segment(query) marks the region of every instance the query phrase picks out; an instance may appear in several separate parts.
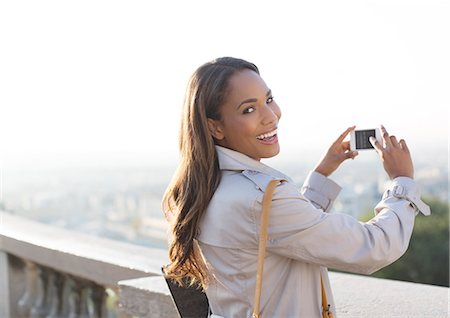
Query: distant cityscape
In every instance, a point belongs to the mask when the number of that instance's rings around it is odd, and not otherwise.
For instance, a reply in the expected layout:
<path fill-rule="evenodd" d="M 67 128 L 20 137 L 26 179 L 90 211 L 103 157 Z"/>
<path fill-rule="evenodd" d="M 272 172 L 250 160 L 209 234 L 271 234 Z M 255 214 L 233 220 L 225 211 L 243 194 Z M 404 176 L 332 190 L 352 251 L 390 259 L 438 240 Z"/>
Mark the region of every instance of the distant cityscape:
<path fill-rule="evenodd" d="M 147 166 L 149 167 L 111 168 L 95 168 L 71 169 L 56 171 L 36 171 L 25 175 L 3 173 L 3 191 L 0 203 L 0 209 L 49 224 L 90 234 L 145 246 L 167 248 L 167 225 L 161 207 L 161 199 L 176 167 L 172 166 Z M 379 161 L 369 159 L 345 163 L 332 177 L 343 189 L 333 207 L 333 213 L 346 213 L 358 218 L 371 212 L 380 199 L 388 179 Z M 431 161 L 427 159 L 415 163 L 415 178 L 420 184 L 423 195 L 436 197 L 444 201 L 448 201 L 448 158 L 442 158 Z M 292 177 L 299 188 L 312 166 L 307 162 L 302 164 L 284 163 L 274 167 Z"/>

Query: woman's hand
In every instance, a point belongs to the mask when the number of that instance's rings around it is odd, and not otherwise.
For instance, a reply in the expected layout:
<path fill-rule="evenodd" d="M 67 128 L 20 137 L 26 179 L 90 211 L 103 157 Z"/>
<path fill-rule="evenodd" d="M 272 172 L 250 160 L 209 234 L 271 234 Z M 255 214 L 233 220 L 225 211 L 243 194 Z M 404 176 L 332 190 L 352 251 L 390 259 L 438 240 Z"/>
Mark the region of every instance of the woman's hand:
<path fill-rule="evenodd" d="M 402 139 L 398 142 L 395 136 L 389 136 L 384 126 L 381 126 L 382 137 L 384 141 L 385 146 L 381 145 L 375 138 L 371 137 L 370 141 L 379 155 L 383 163 L 384 168 L 390 178 L 393 179 L 400 176 L 404 176 L 408 177 L 413 178 L 414 174 L 414 170 L 411 156 L 408 148 L 406 144 L 405 140 Z"/>
<path fill-rule="evenodd" d="M 343 141 L 351 131 L 355 129 L 355 126 L 346 129 L 337 139 L 330 147 L 325 155 L 313 170 L 327 177 L 333 173 L 340 165 L 344 161 L 348 159 L 354 159 L 358 155 L 358 151 L 350 151 L 350 141 Z"/>

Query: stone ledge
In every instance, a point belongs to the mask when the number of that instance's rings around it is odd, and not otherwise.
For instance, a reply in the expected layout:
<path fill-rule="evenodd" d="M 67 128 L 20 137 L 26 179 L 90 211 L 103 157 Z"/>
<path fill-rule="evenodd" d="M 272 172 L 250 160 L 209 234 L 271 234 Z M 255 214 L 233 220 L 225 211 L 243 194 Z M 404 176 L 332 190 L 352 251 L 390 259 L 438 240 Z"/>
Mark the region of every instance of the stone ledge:
<path fill-rule="evenodd" d="M 2 221 L 0 225 L 0 250 L 23 259 L 31 261 L 41 265 L 47 266 L 56 270 L 93 281 L 101 285 L 115 287 L 119 280 L 123 280 L 155 275 L 160 275 L 161 266 L 168 262 L 167 252 L 161 249 L 144 247 L 131 244 L 88 235 L 48 225 L 0 211 L 0 217 Z"/>
<path fill-rule="evenodd" d="M 337 309 L 338 318 L 376 317 L 384 317 L 388 318 L 401 317 L 411 317 L 424 318 L 428 317 L 439 318 L 437 317 L 447 318 L 449 313 L 449 288 L 437 286 L 370 277 L 359 275 L 330 272 L 330 280 Z"/>
<path fill-rule="evenodd" d="M 154 276 L 152 277 L 148 277 L 129 280 L 119 282 L 119 306 L 120 310 L 130 315 L 142 318 L 158 318 L 162 317 L 167 318 L 180 318 L 171 297 L 170 291 L 163 276 Z"/>
<path fill-rule="evenodd" d="M 391 318 L 410 317 L 425 318 L 429 317 L 438 318 L 444 318 L 449 317 L 449 288 L 422 284 L 398 281 L 344 273 L 330 272 L 330 279 L 337 309 L 337 317 L 342 318 L 377 317 Z M 123 309 L 129 314 L 144 318 L 157 317 L 174 318 L 178 316 L 167 285 L 162 275 L 151 277 L 119 282 L 119 297 Z"/>

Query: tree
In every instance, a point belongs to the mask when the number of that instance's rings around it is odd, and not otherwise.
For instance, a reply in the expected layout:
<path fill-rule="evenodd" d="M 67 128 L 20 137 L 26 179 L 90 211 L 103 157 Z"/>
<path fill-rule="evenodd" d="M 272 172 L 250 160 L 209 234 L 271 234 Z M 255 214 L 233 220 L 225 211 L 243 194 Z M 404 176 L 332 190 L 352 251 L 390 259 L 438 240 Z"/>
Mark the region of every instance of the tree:
<path fill-rule="evenodd" d="M 432 215 L 427 217 L 417 215 L 413 233 L 408 250 L 399 260 L 375 273 L 371 275 L 376 277 L 400 280 L 444 286 L 449 286 L 449 207 L 448 203 L 441 201 L 436 198 L 426 198 L 424 201 L 431 206 Z"/>

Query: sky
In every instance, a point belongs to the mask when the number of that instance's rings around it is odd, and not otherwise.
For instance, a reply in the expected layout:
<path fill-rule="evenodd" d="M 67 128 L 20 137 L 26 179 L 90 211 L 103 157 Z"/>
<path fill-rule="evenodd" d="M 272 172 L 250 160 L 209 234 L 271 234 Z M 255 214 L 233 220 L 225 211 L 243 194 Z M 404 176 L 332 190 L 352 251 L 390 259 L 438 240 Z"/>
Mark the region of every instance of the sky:
<path fill-rule="evenodd" d="M 371 128 L 384 124 L 390 133 L 407 140 L 413 153 L 422 154 L 429 148 L 440 148 L 444 156 L 448 155 L 450 88 L 450 2 L 433 0 L 413 1 L 400 0 L 378 1 L 234 1 L 4 1 L 0 3 L 0 164 L 3 170 L 33 168 L 48 166 L 138 164 L 173 164 L 178 158 L 178 131 L 182 101 L 188 78 L 196 68 L 205 62 L 221 56 L 232 56 L 246 59 L 256 64 L 283 112 L 278 129 L 283 158 L 290 159 L 312 151 L 324 150 L 346 127 Z"/>

